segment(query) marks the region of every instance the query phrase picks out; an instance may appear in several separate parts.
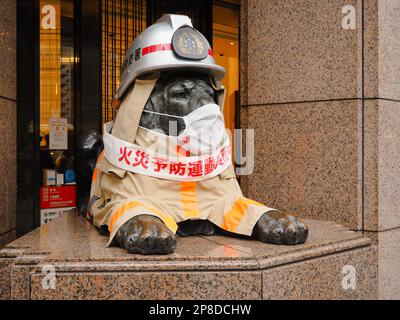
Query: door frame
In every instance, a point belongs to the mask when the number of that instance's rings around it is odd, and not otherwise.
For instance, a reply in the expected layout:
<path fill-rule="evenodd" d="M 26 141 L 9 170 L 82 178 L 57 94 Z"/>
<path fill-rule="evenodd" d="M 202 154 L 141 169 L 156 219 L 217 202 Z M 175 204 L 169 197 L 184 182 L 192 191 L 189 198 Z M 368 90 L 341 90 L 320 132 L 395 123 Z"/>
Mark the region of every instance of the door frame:
<path fill-rule="evenodd" d="M 40 127 L 40 115 L 39 111 L 40 103 L 40 88 L 39 65 L 40 60 L 39 41 L 39 22 L 40 18 L 39 7 L 39 0 L 22 0 L 17 2 L 17 236 L 20 236 L 30 231 L 40 224 Z"/>

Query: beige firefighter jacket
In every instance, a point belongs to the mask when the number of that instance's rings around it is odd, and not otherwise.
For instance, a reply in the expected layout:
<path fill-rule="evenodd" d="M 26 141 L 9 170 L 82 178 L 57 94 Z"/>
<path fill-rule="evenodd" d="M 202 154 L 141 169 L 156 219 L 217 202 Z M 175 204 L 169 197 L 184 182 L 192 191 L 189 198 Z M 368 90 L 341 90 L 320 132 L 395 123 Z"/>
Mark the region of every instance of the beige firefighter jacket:
<path fill-rule="evenodd" d="M 255 201 L 244 197 L 236 179 L 233 166 L 229 167 L 219 175 L 208 179 L 194 182 L 190 181 L 181 182 L 163 179 L 127 171 L 113 165 L 104 157 L 102 152 L 98 159 L 92 181 L 89 212 L 96 226 L 108 226 L 110 233 L 108 245 L 112 244 L 117 230 L 126 222 L 134 216 L 144 214 L 156 216 L 162 220 L 172 233 L 176 233 L 179 222 L 192 219 L 206 219 L 218 226 L 228 231 L 244 235 L 251 235 L 254 226 L 262 214 L 271 210 L 275 210 Z M 140 116 L 157 80 L 138 80 L 133 87 L 127 94 L 118 111 L 112 130 L 112 135 L 129 142 L 148 148 L 156 148 L 154 141 L 158 136 L 150 131 L 139 127 Z M 218 96 L 217 102 L 222 108 L 225 94 L 223 89 Z"/>

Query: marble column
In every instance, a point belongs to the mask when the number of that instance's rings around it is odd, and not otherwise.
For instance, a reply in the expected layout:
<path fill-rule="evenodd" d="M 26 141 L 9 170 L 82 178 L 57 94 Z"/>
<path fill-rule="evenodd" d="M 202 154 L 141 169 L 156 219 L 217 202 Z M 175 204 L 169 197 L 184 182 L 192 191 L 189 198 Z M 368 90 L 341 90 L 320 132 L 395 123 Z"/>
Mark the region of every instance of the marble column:
<path fill-rule="evenodd" d="M 242 188 L 246 195 L 276 208 L 291 210 L 303 217 L 334 221 L 354 230 L 368 232 L 385 253 L 392 252 L 391 241 L 378 242 L 381 239 L 400 237 L 400 112 L 400 56 L 400 2 L 396 0 L 293 0 L 286 1 L 270 0 L 242 0 L 241 5 L 241 127 L 255 129 L 255 169 L 252 175 L 242 177 Z M 387 261 L 394 276 L 396 254 Z M 386 296 L 400 295 L 400 285 Z M 390 231 L 390 237 L 382 234 Z"/>
<path fill-rule="evenodd" d="M 0 144 L 0 248 L 17 237 L 16 236 L 16 152 L 16 126 L 17 122 L 16 115 L 17 102 L 16 89 L 16 2 L 12 0 L 4 0 L 0 7 L 0 84 L 0 135 L 1 139 Z"/>

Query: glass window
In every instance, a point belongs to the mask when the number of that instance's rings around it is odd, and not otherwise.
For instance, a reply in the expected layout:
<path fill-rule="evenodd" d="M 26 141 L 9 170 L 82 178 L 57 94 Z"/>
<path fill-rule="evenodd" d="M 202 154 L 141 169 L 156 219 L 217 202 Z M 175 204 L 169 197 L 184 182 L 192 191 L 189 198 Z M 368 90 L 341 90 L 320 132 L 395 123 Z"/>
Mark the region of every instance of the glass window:
<path fill-rule="evenodd" d="M 111 105 L 112 98 L 120 84 L 120 74 L 126 52 L 133 40 L 140 32 L 146 28 L 146 0 L 103 0 L 102 3 L 102 96 L 102 100 L 103 104 L 102 109 L 102 115 L 103 123 L 110 121 L 115 117 L 114 111 Z"/>
<path fill-rule="evenodd" d="M 213 9 L 213 47 L 216 63 L 222 66 L 226 69 L 226 75 L 222 83 L 226 89 L 226 96 L 224 110 L 225 124 L 232 134 L 232 143 L 234 138 L 233 134 L 235 127 L 236 114 L 236 107 L 239 102 L 238 100 L 239 82 L 239 1 L 229 1 L 232 5 L 222 5 L 214 4 Z"/>
<path fill-rule="evenodd" d="M 54 218 L 66 208 L 76 207 L 76 200 L 74 161 L 75 150 L 74 127 L 74 67 L 76 60 L 74 53 L 74 11 L 73 0 L 40 0 L 40 130 L 41 182 L 41 222 L 45 223 Z"/>

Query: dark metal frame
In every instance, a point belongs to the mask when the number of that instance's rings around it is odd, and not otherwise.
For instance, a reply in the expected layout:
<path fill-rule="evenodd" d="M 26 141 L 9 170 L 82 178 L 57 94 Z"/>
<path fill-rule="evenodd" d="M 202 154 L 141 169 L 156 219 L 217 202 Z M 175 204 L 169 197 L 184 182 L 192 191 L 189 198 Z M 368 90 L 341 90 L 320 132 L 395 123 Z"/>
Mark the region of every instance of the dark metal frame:
<path fill-rule="evenodd" d="M 81 0 L 75 0 L 74 6 L 75 36 L 75 56 L 80 60 L 75 65 L 75 76 L 74 80 L 75 94 L 75 122 L 74 126 L 75 130 L 75 144 L 79 143 L 79 137 L 92 130 L 96 130 L 101 131 L 102 117 L 102 98 L 101 75 L 102 70 L 101 61 L 101 0 L 93 0 L 89 1 Z M 83 194 L 80 189 L 80 185 L 77 183 L 77 204 L 81 201 L 80 195 Z"/>
<path fill-rule="evenodd" d="M 40 224 L 40 200 L 39 196 L 40 178 L 40 158 L 39 147 L 40 141 L 39 124 L 39 108 L 40 104 L 39 97 L 39 47 L 37 44 L 39 40 L 39 21 L 40 17 L 39 8 L 39 0 L 22 0 L 17 2 L 17 201 L 17 235 L 19 236 L 28 232 Z"/>
<path fill-rule="evenodd" d="M 75 43 L 76 55 L 80 61 L 76 66 L 75 89 L 76 94 L 75 105 L 75 133 L 76 137 L 80 136 L 85 132 L 91 130 L 100 130 L 102 121 L 101 114 L 101 33 L 101 0 L 93 0 L 89 1 L 81 0 L 75 0 Z"/>

